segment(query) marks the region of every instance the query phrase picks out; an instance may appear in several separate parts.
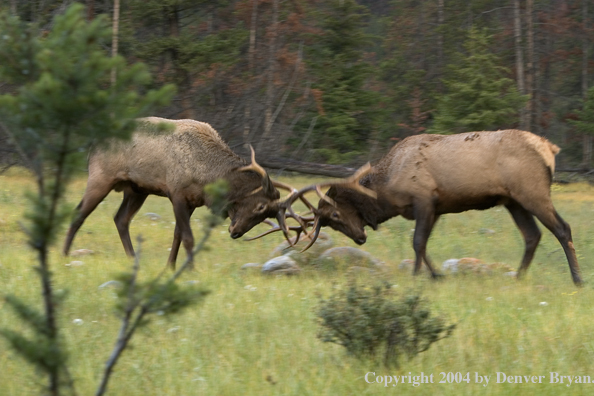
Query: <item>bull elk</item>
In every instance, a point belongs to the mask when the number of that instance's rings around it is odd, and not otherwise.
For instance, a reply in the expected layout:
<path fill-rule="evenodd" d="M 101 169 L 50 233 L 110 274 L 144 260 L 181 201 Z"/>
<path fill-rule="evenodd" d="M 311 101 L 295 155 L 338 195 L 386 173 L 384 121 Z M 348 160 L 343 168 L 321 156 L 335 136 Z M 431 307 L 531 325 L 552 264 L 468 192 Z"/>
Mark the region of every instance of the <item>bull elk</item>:
<path fill-rule="evenodd" d="M 438 275 L 426 254 L 427 241 L 436 222 L 442 214 L 458 213 L 473 209 L 482 210 L 502 204 L 507 208 L 525 240 L 525 250 L 518 272 L 518 278 L 529 268 L 541 236 L 535 217 L 558 239 L 566 255 L 573 281 L 578 286 L 582 282 L 569 224 L 562 219 L 553 206 L 550 191 L 555 165 L 555 155 L 560 151 L 559 147 L 545 139 L 529 132 L 516 130 L 502 130 L 490 132 L 474 132 L 451 135 L 417 135 L 406 138 L 375 165 L 362 168 L 352 180 L 307 186 L 288 198 L 288 204 L 309 191 L 317 191 L 322 198 L 314 212 L 314 234 L 309 246 L 314 242 L 322 226 L 328 226 L 345 234 L 358 244 L 366 243 L 365 225 L 376 230 L 380 223 L 399 215 L 416 222 L 412 244 L 416 255 L 414 274 L 419 273 L 423 260 L 434 278 Z M 326 195 L 321 194 L 320 187 L 330 187 Z"/>
<path fill-rule="evenodd" d="M 130 222 L 150 194 L 169 198 L 173 206 L 176 223 L 172 247 L 167 264 L 174 268 L 181 242 L 191 260 L 194 241 L 189 219 L 196 207 L 212 204 L 204 192 L 205 185 L 221 178 L 225 179 L 229 185 L 227 213 L 231 220 L 229 231 L 231 238 L 238 238 L 268 217 L 277 217 L 280 194 L 276 187 L 294 190 L 288 186 L 270 179 L 265 170 L 256 163 L 253 148 L 251 165 L 232 152 L 209 124 L 192 120 L 171 120 L 155 117 L 149 117 L 137 121 L 138 127 L 130 142 L 114 142 L 108 147 L 94 148 L 89 157 L 87 187 L 68 231 L 63 249 L 64 255 L 68 253 L 76 233 L 85 220 L 110 191 L 123 191 L 124 197 L 114 219 L 118 232 L 126 253 L 134 257 L 134 250 L 130 239 L 129 228 Z M 162 124 L 171 125 L 174 130 L 169 133 L 156 133 Z"/>

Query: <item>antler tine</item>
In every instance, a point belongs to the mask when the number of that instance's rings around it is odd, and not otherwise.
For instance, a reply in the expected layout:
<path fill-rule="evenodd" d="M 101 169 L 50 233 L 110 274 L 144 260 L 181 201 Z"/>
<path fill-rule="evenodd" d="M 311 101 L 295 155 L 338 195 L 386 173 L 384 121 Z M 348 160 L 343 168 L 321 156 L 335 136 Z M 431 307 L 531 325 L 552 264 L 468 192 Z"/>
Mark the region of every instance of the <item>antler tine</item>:
<path fill-rule="evenodd" d="M 372 168 L 370 163 L 367 163 L 356 171 L 353 175 L 343 180 L 339 181 L 325 182 L 307 186 L 288 196 L 285 202 L 289 206 L 296 200 L 303 197 L 303 194 L 314 190 L 320 198 L 335 206 L 336 204 L 333 200 L 323 193 L 321 189 L 325 187 L 340 186 L 348 187 L 373 198 L 377 198 L 377 193 L 374 191 L 359 184 L 359 180 L 371 172 Z M 312 208 L 307 201 L 306 205 L 311 209 Z"/>
<path fill-rule="evenodd" d="M 295 189 L 295 188 L 287 184 L 274 180 L 272 180 L 272 182 L 275 187 L 284 189 L 292 193 L 298 190 Z"/>
<path fill-rule="evenodd" d="M 251 156 L 251 164 L 240 168 L 239 167 L 238 171 L 246 171 L 250 170 L 255 172 L 262 176 L 263 178 L 267 177 L 267 173 L 266 172 L 255 160 L 255 152 L 252 146 L 250 144 Z"/>
<path fill-rule="evenodd" d="M 313 212 L 315 209 L 315 208 L 305 197 L 301 195 L 299 198 L 306 206 L 309 210 L 309 211 L 313 213 Z"/>
<path fill-rule="evenodd" d="M 372 169 L 371 165 L 369 162 L 363 166 L 356 171 L 353 175 L 347 178 L 341 182 L 334 183 L 333 185 L 339 185 L 353 189 L 361 193 L 371 197 L 377 200 L 377 194 L 376 192 L 361 185 L 359 182 L 360 179 L 370 173 Z"/>
<path fill-rule="evenodd" d="M 304 249 L 299 252 L 302 253 L 309 249 L 316 241 L 320 233 L 321 227 L 321 223 L 319 223 L 319 218 L 316 218 L 314 224 L 313 223 L 314 233 L 313 237 L 310 242 Z"/>
<path fill-rule="evenodd" d="M 289 200 L 291 197 L 299 192 L 297 189 L 287 184 L 277 181 L 273 180 L 272 182 L 275 187 L 284 189 L 290 192 L 289 193 L 284 199 L 278 200 L 282 202 Z M 315 208 L 314 207 L 303 195 L 299 195 L 296 199 L 300 199 L 306 206 L 309 210 L 313 210 Z M 295 202 L 291 199 L 291 203 Z"/>
<path fill-rule="evenodd" d="M 298 222 L 301 228 L 301 229 L 305 234 L 307 236 L 311 239 L 310 235 L 307 231 L 307 223 L 313 220 L 314 219 L 309 218 L 305 218 L 297 214 L 293 211 L 291 207 L 287 209 L 290 213 L 284 216 L 292 218 Z"/>
<path fill-rule="evenodd" d="M 246 238 L 243 240 L 250 241 L 261 238 L 262 237 L 278 231 L 283 231 L 281 227 L 278 225 L 269 220 L 268 220 L 263 221 L 267 224 L 272 226 L 273 228 L 270 229 L 254 237 Z M 299 233 L 303 231 L 301 226 L 292 226 L 287 228 L 292 231 L 296 231 Z M 293 244 L 290 245 L 293 246 Z"/>

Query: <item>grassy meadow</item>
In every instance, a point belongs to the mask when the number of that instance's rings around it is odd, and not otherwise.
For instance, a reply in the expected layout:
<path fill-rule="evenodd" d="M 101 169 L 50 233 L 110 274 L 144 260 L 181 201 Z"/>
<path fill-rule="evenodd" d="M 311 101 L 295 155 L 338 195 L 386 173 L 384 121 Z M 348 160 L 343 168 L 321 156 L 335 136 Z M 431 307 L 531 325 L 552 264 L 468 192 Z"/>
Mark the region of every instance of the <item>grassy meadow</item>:
<path fill-rule="evenodd" d="M 527 277 L 521 281 L 503 276 L 448 276 L 441 282 L 433 282 L 425 275 L 414 277 L 407 271 L 396 270 L 401 260 L 414 257 L 410 240 L 414 223 L 397 217 L 381 225 L 379 231 L 368 230 L 368 242 L 361 248 L 387 263 L 393 270 L 383 275 L 358 274 L 360 282 L 372 281 L 373 276 L 381 276 L 398 285 L 399 291 L 420 290 L 435 312 L 458 324 L 452 335 L 410 361 L 403 360 L 400 370 L 350 358 L 341 347 L 318 341 L 315 313 L 320 295 L 327 296 L 335 285 L 343 285 L 349 275 L 346 271 L 320 273 L 306 270 L 294 277 L 268 277 L 239 268 L 247 262 L 265 262 L 269 252 L 283 240 L 279 233 L 251 242 L 229 238 L 227 219 L 207 244 L 211 248 L 197 256 L 195 271 L 184 274 L 180 282 L 195 280 L 212 291 L 202 304 L 170 318 L 154 316 L 150 325 L 135 336 L 130 349 L 121 357 L 107 392 L 112 395 L 365 395 L 392 393 L 430 395 L 520 394 L 531 395 L 591 394 L 594 384 L 550 384 L 550 374 L 594 377 L 594 270 L 591 265 L 594 249 L 594 188 L 586 184 L 553 185 L 553 199 L 560 214 L 571 226 L 585 284 L 581 289 L 573 285 L 561 245 L 542 225 L 543 237 Z M 59 309 L 61 327 L 70 355 L 70 368 L 80 395 L 93 394 L 116 337 L 120 322 L 114 314 L 114 290 L 98 287 L 131 267 L 132 261 L 126 257 L 112 219 L 121 201 L 121 194 L 112 192 L 87 220 L 74 241 L 73 249 L 92 249 L 96 254 L 79 258 L 63 257 L 60 252 L 66 227 L 57 238 L 51 257 L 56 290 L 68 290 L 68 297 Z M 476 257 L 488 263 L 501 262 L 517 267 L 523 252 L 523 241 L 505 208 L 442 216 L 429 242 L 428 252 L 438 267 L 448 258 Z M 39 280 L 34 271 L 35 258 L 18 226 L 26 210 L 25 190 L 33 188 L 32 180 L 23 170 L 13 169 L 0 176 L 0 294 L 14 294 L 41 307 Z M 152 279 L 164 268 L 172 238 L 174 218 L 169 200 L 150 196 L 131 226 L 132 239 L 142 233 L 141 279 Z M 38 395 L 41 378 L 0 339 L 0 395 Z M 370 371 L 378 375 L 433 375 L 434 383 L 415 385 L 406 383 L 385 389 L 383 385 L 366 383 L 365 376 Z M 0 298 L 0 327 L 28 331 Z M 545 376 L 541 384 L 496 383 L 496 372 L 514 376 Z M 67 198 L 73 209 L 81 198 L 87 179 L 82 175 L 70 186 Z M 470 383 L 439 383 L 443 373 L 470 373 Z M 202 234 L 201 220 L 207 211 L 203 207 L 195 212 L 192 222 L 195 238 Z M 326 230 L 338 246 L 356 246 L 352 241 L 332 230 Z M 301 177 L 279 179 L 299 187 L 318 179 Z M 475 374 L 490 377 L 489 385 L 475 384 Z M 144 215 L 150 211 L 162 217 L 157 222 Z M 83 260 L 84 266 L 65 266 L 73 260 Z M 267 228 L 259 225 L 250 235 Z M 491 229 L 494 233 L 480 233 L 480 229 Z"/>

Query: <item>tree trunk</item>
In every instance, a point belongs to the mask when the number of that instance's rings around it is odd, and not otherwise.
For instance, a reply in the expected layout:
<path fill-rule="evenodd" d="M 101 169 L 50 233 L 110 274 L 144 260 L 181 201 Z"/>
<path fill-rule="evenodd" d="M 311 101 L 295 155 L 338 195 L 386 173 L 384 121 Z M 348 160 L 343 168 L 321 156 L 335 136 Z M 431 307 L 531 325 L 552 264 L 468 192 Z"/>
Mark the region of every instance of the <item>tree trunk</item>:
<path fill-rule="evenodd" d="M 526 94 L 524 75 L 524 65 L 522 44 L 521 35 L 521 26 L 520 5 L 519 0 L 513 0 L 514 16 L 514 34 L 515 42 L 516 64 L 517 85 L 519 91 L 522 95 Z M 522 109 L 520 112 L 520 129 L 526 129 L 526 110 Z"/>
<path fill-rule="evenodd" d="M 529 99 L 526 105 L 526 119 L 525 130 L 531 131 L 533 126 L 534 114 L 534 101 L 535 97 L 534 80 L 534 47 L 533 14 L 533 0 L 526 0 L 526 15 L 527 37 L 527 55 L 526 80 L 526 86 L 527 94 L 529 94 Z"/>
<path fill-rule="evenodd" d="M 272 21 L 270 34 L 267 82 L 265 105 L 265 114 L 264 131 L 258 146 L 258 151 L 262 151 L 264 145 L 268 146 L 269 150 L 272 149 L 272 140 L 271 136 L 272 124 L 273 124 L 272 119 L 274 93 L 274 78 L 276 70 L 276 45 L 278 33 L 278 18 L 279 0 L 273 0 Z"/>
<path fill-rule="evenodd" d="M 442 31 L 444 23 L 444 0 L 438 0 L 438 27 L 439 31 L 438 36 L 438 62 L 439 76 L 443 75 L 444 67 L 444 36 Z M 439 84 L 438 88 L 439 92 L 443 92 L 443 85 L 440 77 L 438 84 Z"/>
<path fill-rule="evenodd" d="M 588 5 L 589 0 L 582 0 L 582 14 L 583 22 L 582 45 L 582 95 L 585 102 L 586 101 L 588 88 L 588 57 L 589 53 L 588 48 Z M 591 167 L 592 153 L 592 136 L 586 133 L 583 136 L 583 152 L 582 165 L 585 169 Z"/>
<path fill-rule="evenodd" d="M 119 42 L 118 38 L 119 30 L 119 24 L 120 4 L 120 0 L 114 0 L 113 18 L 112 35 L 112 54 L 111 52 L 112 57 L 117 56 L 118 52 L 118 46 Z M 111 85 L 114 86 L 117 78 L 115 66 L 111 71 Z"/>
<path fill-rule="evenodd" d="M 87 19 L 88 21 L 92 21 L 94 18 L 95 11 L 94 9 L 95 1 L 93 0 L 88 0 L 86 1 L 87 13 Z"/>
<path fill-rule="evenodd" d="M 544 36 L 543 64 L 540 99 L 540 109 L 544 116 L 541 120 L 541 126 L 542 136 L 546 137 L 550 135 L 549 131 L 550 125 L 548 118 L 551 108 L 551 77 L 552 73 L 551 68 L 551 55 L 554 47 L 552 34 L 550 29 L 543 30 Z M 546 19 L 549 21 L 553 13 L 551 9 L 551 4 L 545 6 Z M 565 144 L 565 132 L 562 135 L 563 144 Z"/>
<path fill-rule="evenodd" d="M 250 75 L 253 78 L 255 74 L 254 62 L 255 52 L 256 36 L 257 26 L 256 28 L 257 18 L 258 0 L 253 0 L 250 31 L 248 54 L 248 67 Z M 251 116 L 251 101 L 249 97 L 246 102 L 244 113 L 244 125 L 243 136 L 244 148 L 247 150 L 249 143 Z M 248 95 L 250 94 L 251 88 L 250 84 L 248 84 Z"/>
<path fill-rule="evenodd" d="M 182 108 L 179 115 L 181 118 L 194 119 L 193 104 L 191 98 L 191 90 L 190 77 L 187 71 L 180 68 L 178 64 L 179 58 L 179 52 L 176 46 L 169 47 L 172 65 L 178 77 L 179 84 L 178 82 L 180 100 Z M 180 35 L 180 27 L 179 10 L 177 5 L 174 4 L 165 8 L 168 31 L 169 36 L 176 38 L 172 41 L 177 45 L 177 40 Z"/>

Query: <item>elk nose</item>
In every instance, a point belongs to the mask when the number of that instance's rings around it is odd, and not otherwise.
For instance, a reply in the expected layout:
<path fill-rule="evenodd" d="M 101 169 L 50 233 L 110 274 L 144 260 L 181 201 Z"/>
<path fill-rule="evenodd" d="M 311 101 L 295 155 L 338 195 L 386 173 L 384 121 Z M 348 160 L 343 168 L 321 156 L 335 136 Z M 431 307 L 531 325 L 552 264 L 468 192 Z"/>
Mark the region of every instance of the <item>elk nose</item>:
<path fill-rule="evenodd" d="M 242 236 L 242 234 L 238 232 L 234 232 L 230 234 L 231 238 L 236 239 Z"/>
<path fill-rule="evenodd" d="M 354 239 L 354 242 L 358 244 L 359 245 L 361 245 L 365 243 L 366 241 L 366 237 L 362 237 L 360 238 Z"/>

